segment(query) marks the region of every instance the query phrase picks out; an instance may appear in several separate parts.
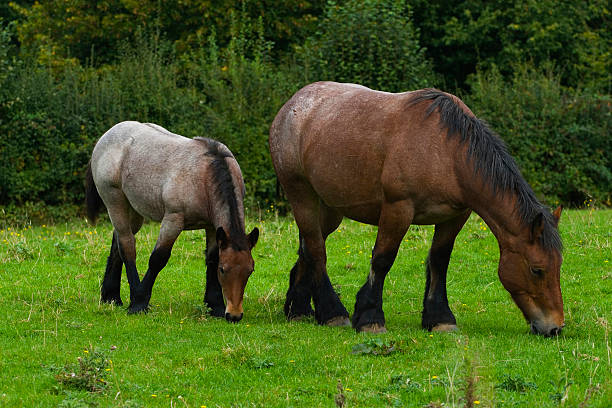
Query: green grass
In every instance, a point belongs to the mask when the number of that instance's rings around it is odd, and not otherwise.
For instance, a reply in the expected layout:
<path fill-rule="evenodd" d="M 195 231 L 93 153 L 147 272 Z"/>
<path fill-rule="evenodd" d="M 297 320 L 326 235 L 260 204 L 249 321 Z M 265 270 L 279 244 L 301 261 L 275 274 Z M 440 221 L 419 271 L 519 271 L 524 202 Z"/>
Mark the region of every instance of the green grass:
<path fill-rule="evenodd" d="M 201 407 L 331 407 L 342 392 L 346 406 L 470 406 L 607 407 L 612 399 L 610 332 L 612 304 L 611 210 L 592 211 L 565 211 L 560 224 L 565 247 L 562 281 L 567 325 L 560 337 L 549 339 L 530 334 L 526 323 L 497 278 L 498 243 L 477 216 L 473 216 L 459 236 L 449 269 L 448 298 L 461 330 L 455 333 L 429 333 L 420 329 L 421 302 L 424 289 L 424 262 L 434 228 L 412 226 L 384 286 L 384 306 L 389 333 L 375 336 L 355 333 L 352 329 L 321 327 L 312 321 L 286 322 L 282 312 L 289 271 L 296 258 L 297 227 L 290 219 L 274 218 L 248 224 L 247 228 L 260 227 L 261 239 L 254 251 L 256 267 L 245 292 L 245 318 L 237 325 L 207 316 L 203 305 L 204 279 L 204 232 L 184 232 L 177 242 L 168 266 L 160 273 L 153 292 L 150 314 L 128 316 L 124 308 L 99 303 L 99 289 L 111 237 L 111 225 L 104 221 L 94 228 L 79 220 L 69 224 L 0 230 L 0 406 Z M 347 309 L 352 312 L 356 292 L 366 279 L 376 228 L 346 220 L 328 241 L 328 271 Z M 139 271 L 144 272 L 159 226 L 149 222 L 137 236 Z M 123 277 L 122 298 L 128 300 L 127 283 Z M 474 405 L 466 404 L 465 395 L 473 395 Z M 100 386 L 84 385 L 89 379 Z"/>

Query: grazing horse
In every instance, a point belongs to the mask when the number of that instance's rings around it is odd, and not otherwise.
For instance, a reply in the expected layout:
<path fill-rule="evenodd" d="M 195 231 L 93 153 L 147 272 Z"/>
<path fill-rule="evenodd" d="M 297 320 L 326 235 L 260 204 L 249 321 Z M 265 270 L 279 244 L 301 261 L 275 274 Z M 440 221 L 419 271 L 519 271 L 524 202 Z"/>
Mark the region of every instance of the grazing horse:
<path fill-rule="evenodd" d="M 387 329 L 381 303 L 384 280 L 396 257 L 400 244 L 410 225 L 435 224 L 435 231 L 426 264 L 426 286 L 423 304 L 422 325 L 424 329 L 445 331 L 456 329 L 456 320 L 448 305 L 446 286 L 447 269 L 455 238 L 473 211 L 480 215 L 497 238 L 500 251 L 499 278 L 531 326 L 532 332 L 550 336 L 558 334 L 564 325 L 563 303 L 560 287 L 560 275 L 562 243 L 557 229 L 561 207 L 552 213 L 538 201 L 500 138 L 457 97 L 432 88 L 397 94 L 375 91 L 359 85 L 319 82 L 303 87 L 281 109 L 271 125 L 269 144 L 275 171 L 290 203 L 299 229 L 298 259 L 291 272 L 284 310 L 287 318 L 294 319 L 314 313 L 319 324 L 338 325 L 349 324 L 347 312 L 331 285 L 326 269 L 325 239 L 339 226 L 343 217 L 378 226 L 368 279 L 357 294 L 352 324 L 357 331 L 383 332 Z"/>
<path fill-rule="evenodd" d="M 245 190 L 239 165 L 228 148 L 220 142 L 205 138 L 190 139 L 170 132 L 154 123 L 121 122 L 106 132 L 96 144 L 88 168 L 86 184 L 87 217 L 94 223 L 103 203 L 106 207 L 114 229 L 111 248 L 101 289 L 101 301 L 121 305 L 120 288 L 122 265 L 124 263 L 130 290 L 129 313 L 147 311 L 155 278 L 168 261 L 174 243 L 182 230 L 206 229 L 206 279 L 205 301 L 214 316 L 224 317 L 229 321 L 238 322 L 243 316 L 242 304 L 245 285 L 254 268 L 251 252 L 257 241 L 259 232 L 256 227 L 249 235 L 245 234 L 243 202 Z M 161 222 L 160 232 L 148 264 L 148 269 L 141 282 L 136 267 L 135 234 L 141 229 L 144 217 Z"/>

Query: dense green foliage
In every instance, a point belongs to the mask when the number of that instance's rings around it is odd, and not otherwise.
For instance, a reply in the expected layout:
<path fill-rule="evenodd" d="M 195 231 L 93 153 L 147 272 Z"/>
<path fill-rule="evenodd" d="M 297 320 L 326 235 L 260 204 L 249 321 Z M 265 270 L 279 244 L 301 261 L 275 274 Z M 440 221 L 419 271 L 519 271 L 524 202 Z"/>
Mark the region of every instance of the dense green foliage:
<path fill-rule="evenodd" d="M 378 89 L 397 91 L 436 86 L 462 96 L 478 116 L 484 117 L 507 142 L 528 181 L 543 199 L 577 206 L 590 199 L 611 206 L 610 104 L 612 39 L 609 7 L 606 1 L 557 2 L 545 1 L 506 2 L 369 0 L 365 1 L 291 1 L 207 0 L 155 1 L 112 0 L 94 3 L 85 0 L 33 2 L 23 0 L 0 7 L 0 87 L 0 206 L 18 206 L 30 202 L 50 205 L 82 203 L 83 175 L 94 142 L 110 127 L 121 120 L 151 121 L 186 136 L 208 136 L 227 143 L 241 164 L 247 186 L 250 206 L 264 207 L 278 199 L 266 142 L 269 125 L 280 107 L 301 86 L 320 79 L 358 82 Z"/>
<path fill-rule="evenodd" d="M 80 220 L 54 226 L 16 228 L 0 224 L 0 354 L 0 405 L 8 407 L 333 407 L 335 398 L 343 395 L 347 407 L 575 407 L 608 408 L 612 397 L 612 366 L 610 360 L 610 325 L 612 314 L 610 226 L 612 211 L 571 211 L 564 211 L 559 227 L 566 246 L 561 282 L 564 297 L 566 326 L 559 338 L 530 335 L 527 323 L 497 278 L 498 244 L 479 218 L 473 216 L 458 237 L 449 267 L 448 296 L 460 329 L 453 333 L 430 333 L 420 328 L 422 299 L 425 281 L 423 264 L 433 235 L 433 227 L 410 227 L 394 265 L 386 279 L 383 296 L 388 332 L 383 335 L 356 334 L 351 328 L 317 326 L 313 319 L 287 323 L 283 314 L 283 304 L 298 241 L 297 227 L 289 218 L 247 219 L 248 229 L 256 225 L 261 229 L 260 241 L 254 249 L 255 270 L 246 287 L 243 320 L 236 325 L 207 316 L 204 305 L 204 231 L 185 231 L 178 239 L 169 262 L 156 281 L 148 315 L 127 315 L 126 308 L 99 303 L 99 289 L 113 230 L 107 221 L 93 227 Z M 329 275 L 348 310 L 352 313 L 357 290 L 367 280 L 370 251 L 376 236 L 376 227 L 346 221 L 327 241 Z M 137 235 L 138 267 L 143 272 L 160 226 L 148 222 Z M 121 290 L 124 302 L 128 301 L 127 283 L 124 277 Z"/>
<path fill-rule="evenodd" d="M 326 14 L 314 35 L 308 39 L 301 51 L 304 56 L 305 71 L 309 81 L 324 80 L 358 83 L 374 89 L 396 92 L 433 86 L 435 82 L 431 64 L 424 58 L 425 51 L 419 44 L 418 32 L 412 24 L 411 10 L 403 1 L 357 0 L 349 0 L 342 6 L 329 1 Z"/>
<path fill-rule="evenodd" d="M 502 135 L 527 179 L 536 192 L 550 200 L 551 204 L 562 203 L 579 206 L 591 197 L 597 197 L 610 206 L 610 187 L 612 183 L 612 164 L 610 154 L 612 150 L 612 121 L 611 108 L 612 100 L 609 95 L 598 95 L 583 91 L 566 91 L 560 84 L 560 78 L 549 69 L 537 69 L 530 65 L 518 65 L 511 80 L 505 80 L 496 67 L 475 76 L 472 85 L 473 93 L 468 97 L 472 105 L 478 107 L 478 114 L 490 122 L 491 126 Z"/>
<path fill-rule="evenodd" d="M 563 85 L 574 87 L 585 87 L 608 92 L 612 86 L 611 21 L 609 2 L 605 0 L 579 1 L 571 0 L 524 0 L 520 1 L 490 0 L 451 1 L 445 0 L 412 0 L 415 18 L 421 30 L 422 44 L 428 49 L 437 71 L 443 73 L 448 86 L 463 86 L 470 75 L 475 73 L 478 63 L 487 68 L 496 65 L 505 75 L 512 72 L 516 62 L 532 61 L 536 66 L 546 65 L 549 60 L 555 62 L 559 69 Z"/>
<path fill-rule="evenodd" d="M 151 41 L 140 38 L 134 47 L 123 51 L 121 59 L 117 65 L 101 71 L 79 66 L 67 68 L 56 74 L 27 59 L 9 72 L 4 82 L 0 109 L 2 113 L 0 147 L 0 202 L 23 202 L 37 199 L 53 205 L 81 200 L 86 165 L 95 141 L 109 128 L 117 122 L 134 118 L 159 123 L 172 123 L 179 126 L 183 120 L 191 123 L 196 120 L 198 113 L 193 110 L 195 96 L 186 89 L 178 87 L 176 75 L 179 68 L 174 64 L 170 50 L 157 46 Z"/>

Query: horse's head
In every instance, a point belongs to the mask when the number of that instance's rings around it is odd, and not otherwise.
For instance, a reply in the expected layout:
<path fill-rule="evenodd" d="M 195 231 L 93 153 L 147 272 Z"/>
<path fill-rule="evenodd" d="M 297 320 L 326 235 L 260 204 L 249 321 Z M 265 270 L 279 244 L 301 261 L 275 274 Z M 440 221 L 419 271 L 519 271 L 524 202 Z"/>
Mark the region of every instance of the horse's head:
<path fill-rule="evenodd" d="M 556 230 L 561 213 L 561 206 L 553 212 L 552 217 L 548 214 L 540 213 L 522 235 L 512 240 L 509 246 L 501 248 L 499 268 L 498 272 L 500 280 L 530 324 L 532 333 L 548 336 L 554 336 L 560 333 L 564 325 L 563 301 L 560 286 L 560 270 L 562 261 L 560 241 Z M 550 233 L 555 239 L 550 242 Z M 542 235 L 549 234 L 548 238 Z"/>
<path fill-rule="evenodd" d="M 216 239 L 219 249 L 219 261 L 217 273 L 218 279 L 220 283 L 226 303 L 225 318 L 231 322 L 236 322 L 240 321 L 243 315 L 243 310 L 242 306 L 244 291 L 248 280 L 254 269 L 254 261 L 250 252 L 257 242 L 259 235 L 259 230 L 255 227 L 251 233 L 246 236 L 246 245 L 239 245 L 235 242 L 232 242 L 222 227 L 219 227 L 216 232 Z"/>

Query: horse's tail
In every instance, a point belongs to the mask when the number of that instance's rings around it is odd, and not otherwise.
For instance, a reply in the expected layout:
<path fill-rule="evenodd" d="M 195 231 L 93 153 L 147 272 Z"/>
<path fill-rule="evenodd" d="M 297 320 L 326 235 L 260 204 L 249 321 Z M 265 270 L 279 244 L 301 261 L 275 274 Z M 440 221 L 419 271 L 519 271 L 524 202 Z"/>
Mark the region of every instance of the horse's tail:
<path fill-rule="evenodd" d="M 95 224 L 99 213 L 103 205 L 103 202 L 99 194 L 94 181 L 91 166 L 91 160 L 88 165 L 86 176 L 86 203 L 87 217 L 92 224 Z"/>

